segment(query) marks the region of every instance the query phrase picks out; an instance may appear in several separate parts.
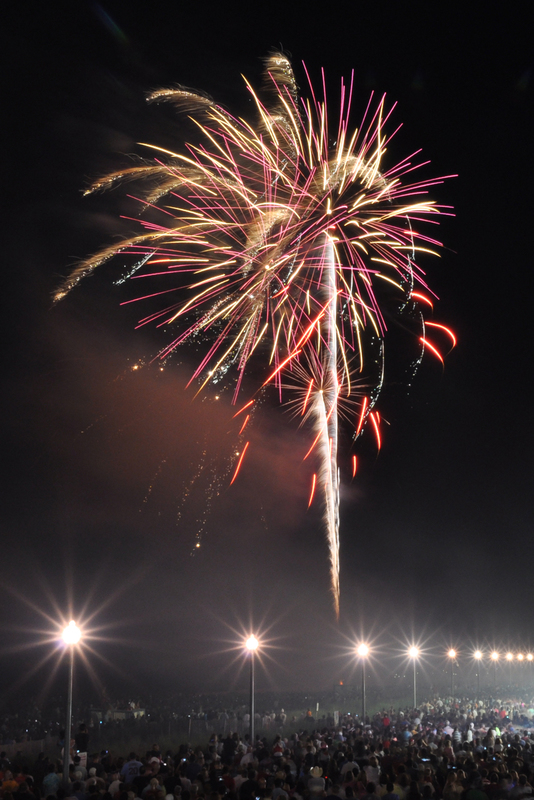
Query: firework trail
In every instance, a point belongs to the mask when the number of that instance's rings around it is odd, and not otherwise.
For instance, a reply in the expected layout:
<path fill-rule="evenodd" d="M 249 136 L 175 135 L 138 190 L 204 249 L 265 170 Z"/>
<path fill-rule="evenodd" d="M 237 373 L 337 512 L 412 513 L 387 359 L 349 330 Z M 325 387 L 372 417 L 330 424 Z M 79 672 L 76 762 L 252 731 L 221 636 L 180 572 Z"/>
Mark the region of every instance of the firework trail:
<path fill-rule="evenodd" d="M 435 253 L 441 243 L 417 230 L 420 222 L 433 222 L 445 210 L 428 197 L 428 190 L 445 178 L 414 180 L 411 173 L 426 162 L 418 163 L 418 151 L 390 167 L 382 166 L 391 136 L 384 131 L 394 107 L 387 110 L 384 96 L 374 107 L 371 97 L 359 129 L 348 127 L 354 82 L 342 82 L 336 126 L 331 128 L 323 73 L 322 96 L 317 96 L 307 74 L 310 98 L 300 97 L 290 61 L 280 52 L 265 58 L 265 85 L 262 97 L 246 82 L 257 112 L 256 126 L 233 116 L 206 95 L 181 87 L 153 91 L 148 100 L 171 103 L 193 121 L 200 138 L 198 144 L 184 143 L 176 152 L 145 144 L 156 156 L 97 180 L 86 193 L 106 189 L 120 182 L 139 181 L 143 186 L 141 232 L 78 264 L 54 295 L 57 302 L 92 271 L 120 253 L 133 258 L 127 276 L 149 286 L 137 299 L 156 303 L 156 310 L 140 319 L 139 325 L 175 326 L 176 335 L 158 354 L 163 360 L 188 341 L 203 353 L 190 381 L 198 381 L 201 389 L 209 383 L 231 385 L 236 403 L 250 359 L 263 371 L 259 388 L 275 387 L 280 399 L 287 388 L 301 418 L 313 422 L 315 438 L 309 452 L 320 461 L 317 484 L 323 491 L 335 610 L 339 613 L 339 495 L 338 428 L 341 419 L 350 424 L 356 440 L 369 420 L 379 443 L 381 418 L 374 409 L 384 381 L 387 308 L 391 305 L 417 328 L 420 358 L 425 348 L 440 358 L 439 343 L 427 339 L 423 309 L 432 308 L 424 273 L 415 260 L 420 253 Z M 447 329 L 434 323 L 436 336 L 453 336 Z M 232 479 L 236 478 L 248 446 L 246 442 Z M 252 397 L 238 412 L 251 408 L 258 398 Z"/>
<path fill-rule="evenodd" d="M 319 450 L 320 454 L 320 480 L 324 487 L 325 505 L 325 522 L 331 562 L 331 579 L 336 615 L 339 615 L 339 473 L 337 456 L 338 444 L 338 391 L 337 304 L 337 273 L 333 243 L 326 234 L 324 246 L 324 277 L 325 299 L 328 304 L 328 312 L 326 318 L 326 344 L 322 361 L 326 378 L 325 386 L 314 395 L 312 406 L 315 418 L 315 427 L 320 434 Z"/>

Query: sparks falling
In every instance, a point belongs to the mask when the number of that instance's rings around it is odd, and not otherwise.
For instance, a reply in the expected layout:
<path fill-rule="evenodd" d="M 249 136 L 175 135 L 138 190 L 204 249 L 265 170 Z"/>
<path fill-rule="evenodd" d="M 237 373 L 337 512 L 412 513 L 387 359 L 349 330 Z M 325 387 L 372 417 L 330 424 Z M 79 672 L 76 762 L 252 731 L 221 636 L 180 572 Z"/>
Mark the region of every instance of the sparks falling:
<path fill-rule="evenodd" d="M 162 360 L 187 341 L 204 342 L 204 353 L 190 380 L 204 386 L 224 380 L 232 367 L 234 403 L 238 399 L 245 371 L 252 358 L 265 375 L 259 386 L 273 386 L 281 398 L 288 390 L 301 418 L 314 424 L 314 440 L 309 452 L 321 463 L 312 484 L 322 491 L 335 611 L 339 615 L 339 502 L 338 425 L 341 417 L 352 420 L 354 441 L 370 419 L 376 439 L 380 444 L 379 415 L 373 411 L 383 384 L 387 318 L 380 300 L 386 291 L 389 303 L 418 321 L 419 353 L 426 347 L 441 359 L 438 342 L 426 339 L 422 307 L 432 311 L 431 292 L 416 261 L 420 253 L 436 255 L 441 243 L 416 230 L 421 222 L 432 221 L 446 209 L 429 198 L 427 191 L 445 178 L 413 180 L 413 171 L 420 166 L 417 152 L 391 166 L 383 165 L 390 136 L 385 130 L 394 107 L 387 109 L 385 96 L 375 102 L 371 96 L 360 126 L 352 130 L 349 124 L 354 75 L 348 86 L 342 81 L 338 115 L 332 128 L 323 75 L 321 95 L 316 93 L 306 71 L 310 97 L 300 97 L 290 61 L 280 52 L 265 58 L 265 88 L 260 97 L 245 79 L 257 113 L 255 125 L 233 116 L 206 95 L 181 87 L 153 91 L 148 101 L 171 103 L 195 122 L 199 139 L 175 152 L 152 145 L 144 145 L 155 157 L 97 180 L 86 193 L 102 190 L 124 181 L 138 181 L 143 185 L 141 232 L 79 264 L 56 292 L 55 301 L 63 297 L 86 276 L 119 253 L 133 257 L 133 265 L 127 276 L 151 286 L 136 299 L 171 298 L 140 320 L 139 325 L 173 326 L 176 333 L 158 355 Z M 231 482 L 241 469 L 248 442 L 241 454 Z M 434 330 L 452 337 L 447 328 L 436 324 Z"/>

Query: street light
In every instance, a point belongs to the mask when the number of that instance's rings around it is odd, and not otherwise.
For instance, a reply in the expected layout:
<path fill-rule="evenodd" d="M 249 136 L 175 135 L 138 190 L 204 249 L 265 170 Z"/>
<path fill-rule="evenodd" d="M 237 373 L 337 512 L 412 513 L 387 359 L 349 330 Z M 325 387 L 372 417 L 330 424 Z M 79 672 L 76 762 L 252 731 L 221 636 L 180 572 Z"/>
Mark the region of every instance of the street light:
<path fill-rule="evenodd" d="M 254 748 L 255 729 L 254 725 L 255 721 L 255 699 L 254 678 L 255 656 L 255 652 L 259 645 L 259 642 L 255 636 L 251 635 L 246 640 L 245 645 L 250 653 L 250 741 L 252 748 Z"/>
<path fill-rule="evenodd" d="M 477 663 L 477 700 L 479 699 L 480 693 L 480 660 L 483 654 L 480 650 L 476 650 L 473 655 Z"/>
<path fill-rule="evenodd" d="M 361 660 L 362 670 L 362 726 L 366 725 L 365 724 L 366 712 L 366 698 L 365 675 L 365 660 L 369 653 L 369 646 L 363 643 L 357 647 L 357 653 Z"/>
<path fill-rule="evenodd" d="M 63 781 L 66 790 L 68 789 L 69 779 L 69 760 L 72 725 L 73 689 L 74 647 L 81 639 L 81 631 L 72 619 L 67 627 L 66 626 L 62 633 L 63 640 L 69 649 L 69 670 L 68 689 L 67 710 L 65 730 L 65 736 L 63 766 Z"/>
<path fill-rule="evenodd" d="M 417 659 L 419 655 L 419 649 L 415 646 L 411 646 L 408 652 L 409 657 L 413 659 L 413 691 L 414 709 L 417 708 L 416 680 L 416 671 Z"/>
<path fill-rule="evenodd" d="M 454 687 L 453 668 L 454 662 L 456 658 L 457 654 L 453 648 L 448 651 L 448 656 L 450 659 L 450 676 L 451 694 L 451 698 L 454 698 Z"/>

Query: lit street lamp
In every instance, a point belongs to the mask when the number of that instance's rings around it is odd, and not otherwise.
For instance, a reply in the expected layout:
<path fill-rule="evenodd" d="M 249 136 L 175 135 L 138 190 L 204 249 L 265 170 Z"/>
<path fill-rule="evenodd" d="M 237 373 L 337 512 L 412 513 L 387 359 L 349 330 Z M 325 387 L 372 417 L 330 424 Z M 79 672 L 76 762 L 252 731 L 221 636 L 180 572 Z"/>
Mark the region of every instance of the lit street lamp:
<path fill-rule="evenodd" d="M 68 789 L 69 779 L 69 760 L 72 725 L 73 691 L 74 651 L 74 646 L 80 641 L 81 635 L 81 631 L 72 619 L 67 627 L 66 626 L 62 633 L 63 640 L 69 649 L 69 670 L 68 689 L 67 710 L 65 730 L 64 755 L 63 762 L 63 780 L 65 788 Z"/>
<path fill-rule="evenodd" d="M 255 657 L 255 652 L 259 645 L 259 642 L 255 636 L 253 634 L 246 640 L 245 645 L 250 653 L 250 743 L 254 749 L 255 729 L 255 694 L 254 679 Z"/>
<path fill-rule="evenodd" d="M 448 651 L 448 656 L 450 659 L 450 678 L 451 694 L 451 698 L 454 698 L 454 677 L 453 668 L 457 653 L 453 648 Z"/>
<path fill-rule="evenodd" d="M 419 655 L 419 650 L 416 646 L 411 646 L 408 652 L 409 657 L 413 659 L 413 701 L 414 709 L 417 708 L 416 680 L 416 675 L 417 659 Z"/>
<path fill-rule="evenodd" d="M 369 648 L 366 644 L 362 643 L 357 648 L 357 653 L 361 660 L 362 670 L 362 726 L 366 725 L 365 724 L 366 710 L 366 698 L 365 675 L 366 664 L 365 660 L 369 653 Z"/>
<path fill-rule="evenodd" d="M 479 650 L 474 651 L 474 657 L 477 663 L 477 701 L 480 696 L 480 661 L 482 658 L 483 653 Z"/>

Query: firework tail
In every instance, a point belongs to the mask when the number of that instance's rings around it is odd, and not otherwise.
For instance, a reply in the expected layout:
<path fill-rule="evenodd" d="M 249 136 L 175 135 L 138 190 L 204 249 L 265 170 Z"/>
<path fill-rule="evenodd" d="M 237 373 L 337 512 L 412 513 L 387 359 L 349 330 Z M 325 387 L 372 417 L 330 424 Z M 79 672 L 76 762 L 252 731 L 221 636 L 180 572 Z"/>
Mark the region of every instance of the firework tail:
<path fill-rule="evenodd" d="M 318 441 L 318 452 L 320 460 L 319 480 L 324 489 L 324 512 L 326 532 L 329 549 L 330 561 L 331 586 L 336 616 L 339 617 L 339 473 L 337 461 L 338 439 L 338 411 L 337 407 L 339 390 L 337 367 L 337 280 L 336 261 L 334 247 L 330 237 L 326 234 L 324 243 L 322 272 L 324 293 L 328 302 L 328 313 L 325 320 L 324 343 L 322 350 L 323 380 L 323 387 L 316 392 L 313 405 L 315 424 L 320 437 Z"/>

